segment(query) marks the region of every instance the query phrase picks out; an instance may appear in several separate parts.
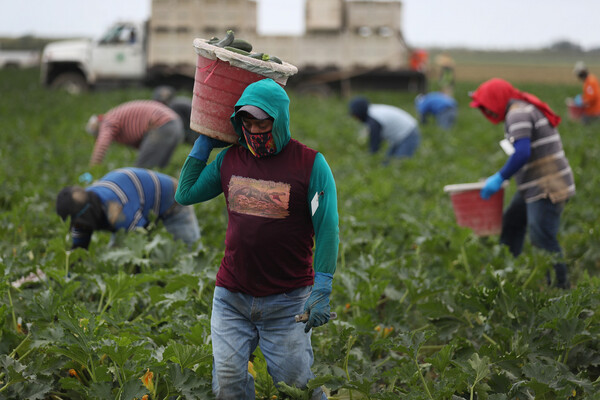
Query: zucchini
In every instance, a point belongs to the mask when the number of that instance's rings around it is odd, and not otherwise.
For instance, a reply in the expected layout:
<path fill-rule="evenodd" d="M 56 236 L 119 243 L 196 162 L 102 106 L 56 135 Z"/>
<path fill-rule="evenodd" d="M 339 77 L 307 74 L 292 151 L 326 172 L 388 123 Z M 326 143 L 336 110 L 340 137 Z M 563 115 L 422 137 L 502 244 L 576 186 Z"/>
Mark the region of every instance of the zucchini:
<path fill-rule="evenodd" d="M 206 42 L 209 44 L 213 44 L 219 41 L 220 39 L 217 37 L 214 36 Z"/>
<path fill-rule="evenodd" d="M 230 46 L 239 49 L 243 50 L 247 52 L 251 52 L 253 47 L 250 43 L 242 39 L 235 38 L 231 44 Z"/>
<path fill-rule="evenodd" d="M 261 52 L 259 53 L 256 52 L 254 53 L 249 54 L 249 57 L 261 60 L 263 59 L 264 53 Z"/>
<path fill-rule="evenodd" d="M 234 31 L 232 30 L 228 30 L 226 36 L 222 39 L 212 44 L 215 46 L 220 47 L 230 46 L 233 42 L 235 38 L 234 35 Z"/>
<path fill-rule="evenodd" d="M 225 46 L 224 49 L 240 54 L 247 56 L 251 55 L 250 54 L 250 53 L 244 50 L 230 46 Z"/>
<path fill-rule="evenodd" d="M 278 64 L 282 64 L 282 60 L 275 56 L 270 56 L 269 61 L 270 61 L 274 62 Z"/>

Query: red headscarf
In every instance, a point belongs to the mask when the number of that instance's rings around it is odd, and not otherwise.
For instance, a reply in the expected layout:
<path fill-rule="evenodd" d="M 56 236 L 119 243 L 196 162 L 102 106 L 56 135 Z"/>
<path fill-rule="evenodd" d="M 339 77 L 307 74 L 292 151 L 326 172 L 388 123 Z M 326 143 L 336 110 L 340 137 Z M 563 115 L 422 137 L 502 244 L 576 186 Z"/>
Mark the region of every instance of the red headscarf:
<path fill-rule="evenodd" d="M 510 100 L 523 100 L 533 105 L 541 111 L 546 117 L 551 125 L 555 127 L 560 123 L 561 119 L 547 104 L 543 102 L 536 96 L 526 92 L 522 92 L 513 87 L 509 82 L 498 78 L 493 78 L 479 85 L 476 91 L 470 95 L 472 99 L 470 106 L 474 108 L 478 108 L 482 107 L 495 113 L 496 116 L 483 112 L 485 117 L 495 124 L 504 121 L 506 114 L 508 104 Z"/>

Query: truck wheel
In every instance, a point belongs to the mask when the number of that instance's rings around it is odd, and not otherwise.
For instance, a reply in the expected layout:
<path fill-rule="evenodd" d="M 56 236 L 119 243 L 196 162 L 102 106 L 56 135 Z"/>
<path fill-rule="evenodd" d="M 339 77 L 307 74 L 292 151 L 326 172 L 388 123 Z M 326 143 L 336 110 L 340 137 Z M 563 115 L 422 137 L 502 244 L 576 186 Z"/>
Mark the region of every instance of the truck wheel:
<path fill-rule="evenodd" d="M 61 90 L 65 91 L 70 94 L 76 95 L 87 91 L 88 87 L 87 83 L 82 75 L 78 73 L 74 72 L 67 72 L 59 75 L 54 79 L 51 85 L 51 89 Z"/>

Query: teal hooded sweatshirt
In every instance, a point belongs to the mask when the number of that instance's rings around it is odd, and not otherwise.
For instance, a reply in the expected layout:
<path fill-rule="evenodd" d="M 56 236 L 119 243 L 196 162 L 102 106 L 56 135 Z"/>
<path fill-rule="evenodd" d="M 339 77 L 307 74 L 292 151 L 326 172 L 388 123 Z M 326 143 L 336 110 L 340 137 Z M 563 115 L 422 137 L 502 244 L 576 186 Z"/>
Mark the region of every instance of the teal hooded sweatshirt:
<path fill-rule="evenodd" d="M 229 216 L 226 238 L 226 249 L 217 278 L 217 285 L 256 296 L 261 296 L 285 292 L 295 287 L 311 285 L 315 272 L 334 274 L 338 255 L 339 235 L 336 186 L 332 173 L 323 155 L 292 139 L 290 131 L 289 98 L 283 88 L 271 79 L 263 79 L 248 86 L 239 99 L 230 118 L 238 137 L 238 144 L 223 149 L 209 164 L 189 155 L 182 169 L 175 198 L 178 203 L 186 205 L 207 201 L 225 192 Z M 241 120 L 236 113 L 243 105 L 252 105 L 260 108 L 273 118 L 273 135 L 276 147 L 276 154 L 261 158 L 254 157 L 247 147 L 242 130 Z M 304 272 L 289 271 L 297 262 L 289 257 L 299 253 L 298 268 Z M 307 261 L 313 261 L 309 276 L 305 270 Z M 274 254 L 272 262 L 265 252 Z M 247 276 L 248 269 L 253 273 Z"/>

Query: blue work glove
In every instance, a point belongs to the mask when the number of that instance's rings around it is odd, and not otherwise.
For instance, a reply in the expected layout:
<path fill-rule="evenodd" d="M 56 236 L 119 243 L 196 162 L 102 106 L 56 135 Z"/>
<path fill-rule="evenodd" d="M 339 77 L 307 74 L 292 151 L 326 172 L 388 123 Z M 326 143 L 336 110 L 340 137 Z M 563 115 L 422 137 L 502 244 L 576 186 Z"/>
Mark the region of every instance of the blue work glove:
<path fill-rule="evenodd" d="M 485 184 L 480 193 L 481 198 L 486 200 L 488 199 L 501 188 L 504 179 L 500 173 L 498 172 L 486 179 Z"/>
<path fill-rule="evenodd" d="M 311 328 L 323 325 L 329 321 L 330 317 L 330 302 L 329 297 L 332 291 L 332 284 L 333 274 L 318 272 L 316 272 L 312 292 L 305 304 L 304 311 L 309 313 L 309 317 L 305 327 L 305 332 L 309 332 Z"/>
<path fill-rule="evenodd" d="M 584 106 L 583 105 L 583 102 L 581 94 L 579 94 L 575 96 L 574 101 L 575 106 L 580 107 Z"/>
<path fill-rule="evenodd" d="M 193 157 L 199 160 L 206 162 L 213 148 L 224 147 L 229 145 L 231 143 L 224 142 L 201 134 L 195 141 L 189 156 Z"/>
<path fill-rule="evenodd" d="M 84 172 L 86 173 L 81 174 L 78 179 L 79 179 L 79 182 L 85 184 L 90 184 L 93 180 L 93 176 L 88 172 Z"/>

